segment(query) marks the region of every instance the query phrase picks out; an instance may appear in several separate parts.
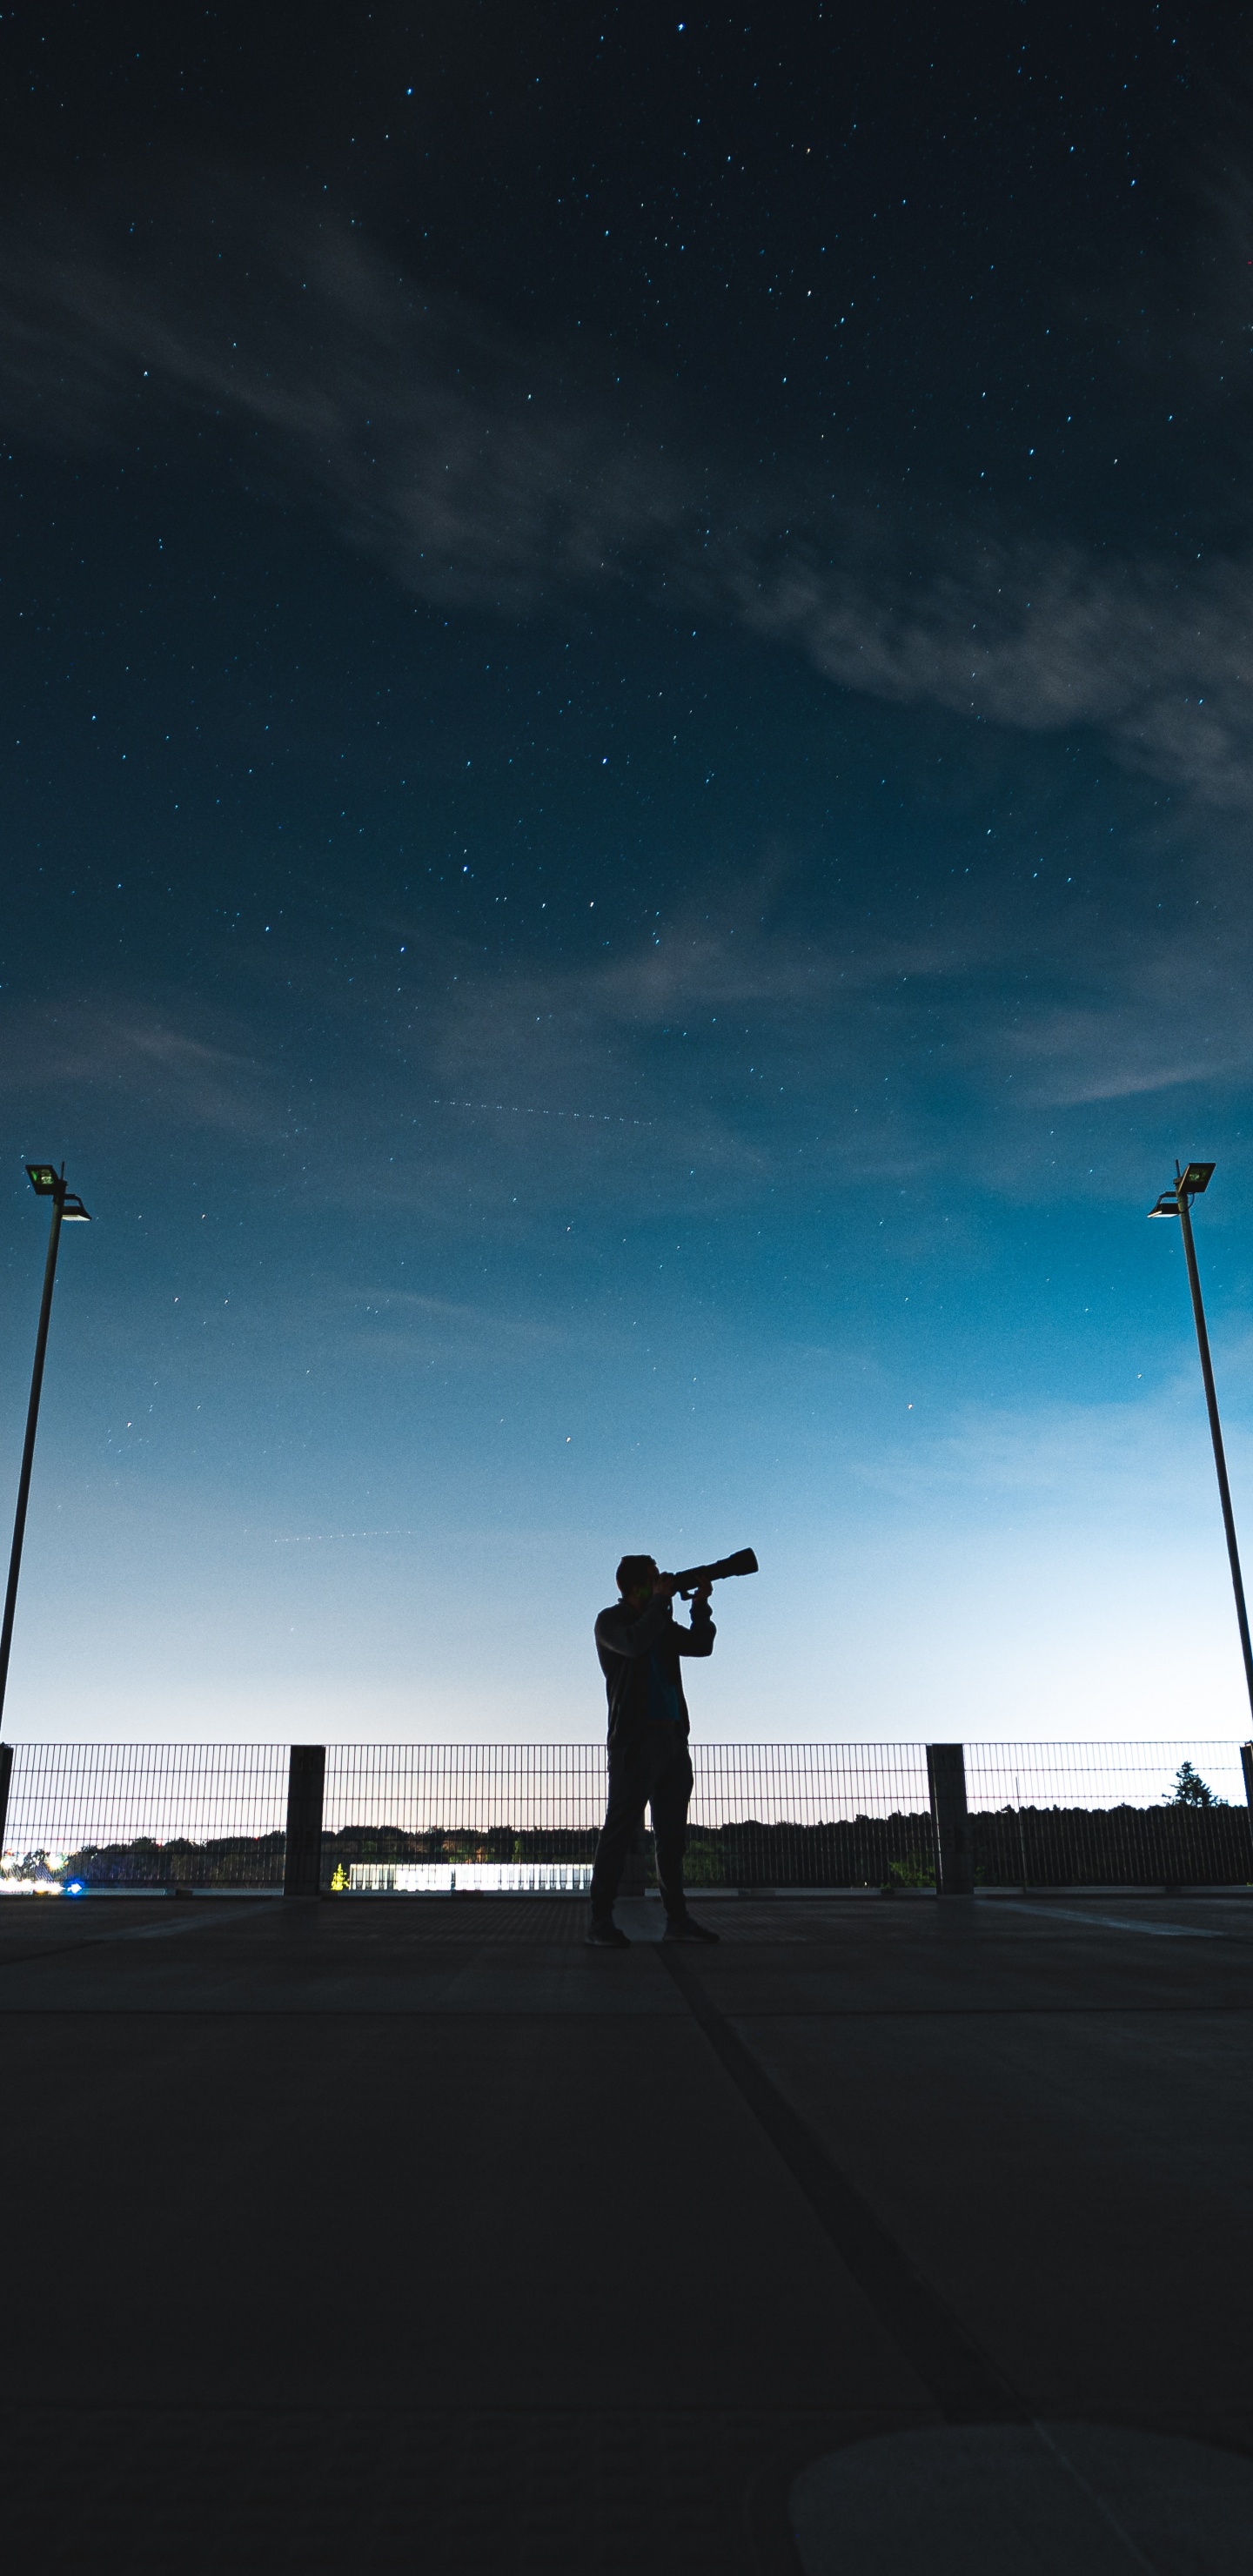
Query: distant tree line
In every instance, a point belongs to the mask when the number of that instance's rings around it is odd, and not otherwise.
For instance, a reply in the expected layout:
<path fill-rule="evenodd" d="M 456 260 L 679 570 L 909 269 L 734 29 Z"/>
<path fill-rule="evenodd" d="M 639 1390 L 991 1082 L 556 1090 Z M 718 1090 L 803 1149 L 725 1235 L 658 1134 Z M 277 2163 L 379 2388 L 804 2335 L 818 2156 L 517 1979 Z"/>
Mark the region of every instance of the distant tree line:
<path fill-rule="evenodd" d="M 146 1836 L 100 1845 L 88 1844 L 57 1859 L 54 1870 L 47 1851 L 37 1850 L 25 1855 L 10 1874 L 36 1881 L 53 1877 L 64 1886 L 77 1881 L 86 1887 L 125 1887 L 183 1885 L 210 1886 L 265 1886 L 282 1884 L 286 1836 L 280 1831 L 261 1836 L 232 1836 L 196 1841 L 182 1836 L 163 1841 Z"/>
<path fill-rule="evenodd" d="M 1248 1808 L 1211 1801 L 1207 1804 L 1180 1801 L 1149 1810 L 1125 1805 L 1103 1810 L 1026 1807 L 972 1817 L 976 1882 L 1004 1885 L 1025 1882 L 1038 1886 L 1167 1884 L 1226 1885 L 1253 1883 L 1253 1839 Z"/>

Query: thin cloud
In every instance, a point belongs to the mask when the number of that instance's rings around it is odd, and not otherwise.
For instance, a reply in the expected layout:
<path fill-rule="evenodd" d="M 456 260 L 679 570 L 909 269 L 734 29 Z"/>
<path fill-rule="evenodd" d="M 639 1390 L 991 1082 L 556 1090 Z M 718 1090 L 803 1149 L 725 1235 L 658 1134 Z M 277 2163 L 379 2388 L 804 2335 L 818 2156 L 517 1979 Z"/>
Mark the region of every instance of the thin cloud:
<path fill-rule="evenodd" d="M 113 1003 L 90 997 L 16 1006 L 6 1018 L 0 1064 L 10 1099 L 39 1114 L 71 1095 L 81 1112 L 130 1113 L 140 1107 L 158 1122 L 227 1132 L 249 1140 L 273 1134 L 283 1121 L 274 1072 L 249 1049 L 218 1044 L 187 1027 L 190 1008 L 184 996 L 171 994 L 160 1019 L 146 1015 L 140 1005 L 124 1000 Z"/>
<path fill-rule="evenodd" d="M 1160 562 L 1096 573 L 1076 550 L 994 552 L 972 541 L 961 570 L 932 581 L 919 607 L 916 584 L 888 574 L 874 597 L 829 569 L 793 562 L 767 574 L 728 566 L 727 587 L 745 624 L 763 636 L 794 644 L 834 682 L 898 703 L 927 704 L 1031 733 L 1091 725 L 1109 735 L 1128 767 L 1187 785 L 1213 804 L 1243 806 L 1253 797 L 1253 668 L 1247 607 L 1253 562 L 1225 563 L 1186 583 L 1175 565 Z"/>
<path fill-rule="evenodd" d="M 741 1208 L 766 1188 L 811 1193 L 863 1170 L 919 1186 L 982 1136 L 981 1169 L 1013 1192 L 1057 1185 L 1050 1118 L 1173 1091 L 1231 1089 L 1253 1071 L 1253 1013 L 1242 972 L 1247 930 L 1229 904 L 1221 944 L 1203 907 L 1188 930 L 1132 932 L 1110 949 L 1090 908 L 971 913 L 941 938 L 892 939 L 866 923 L 831 920 L 802 937 L 781 898 L 777 860 L 755 878 L 720 886 L 717 921 L 699 905 L 594 957 L 488 961 L 445 933 L 411 930 L 411 982 L 402 1001 L 367 955 L 333 1001 L 319 985 L 316 1014 L 295 954 L 292 985 L 257 960 L 247 1032 L 196 993 L 19 1004 L 6 1020 L 2 1069 L 36 1146 L 72 1113 L 77 1153 L 126 1130 L 153 1140 L 218 1135 L 263 1147 L 258 1184 L 364 1211 L 386 1204 L 422 1205 L 431 1223 L 455 1232 L 471 1217 L 527 1231 L 571 1200 L 659 1211 L 689 1204 L 696 1183 L 705 1208 Z"/>
<path fill-rule="evenodd" d="M 597 379 L 584 353 L 525 346 L 464 304 L 422 293 L 349 227 L 273 214 L 217 186 L 212 202 L 192 199 L 168 257 L 139 235 L 120 254 L 52 225 L 8 239 L 0 315 L 7 417 L 13 429 L 57 443 L 134 435 L 156 404 L 246 425 L 262 435 L 275 468 L 314 487 L 344 539 L 384 562 L 394 579 L 424 597 L 520 613 L 617 584 L 715 615 L 804 656 L 833 683 L 889 702 L 928 705 L 1022 731 L 1099 728 L 1129 766 L 1183 785 L 1211 804 L 1246 810 L 1253 800 L 1253 705 L 1247 607 L 1252 565 L 1242 557 L 1199 567 L 1165 559 L 1111 566 L 1071 547 L 996 548 L 935 533 L 927 561 L 823 495 L 763 486 L 747 518 L 736 478 L 697 460 L 690 430 L 668 417 L 659 395 Z"/>

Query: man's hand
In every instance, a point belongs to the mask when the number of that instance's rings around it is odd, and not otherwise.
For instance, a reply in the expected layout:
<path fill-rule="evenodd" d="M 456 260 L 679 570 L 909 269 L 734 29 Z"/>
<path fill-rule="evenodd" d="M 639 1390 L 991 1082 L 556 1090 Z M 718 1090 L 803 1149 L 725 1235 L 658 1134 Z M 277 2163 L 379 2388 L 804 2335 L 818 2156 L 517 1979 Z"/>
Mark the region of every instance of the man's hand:
<path fill-rule="evenodd" d="M 690 1597 L 695 1602 L 708 1603 L 711 1596 L 712 1587 L 711 1583 L 707 1582 L 696 1588 Z"/>

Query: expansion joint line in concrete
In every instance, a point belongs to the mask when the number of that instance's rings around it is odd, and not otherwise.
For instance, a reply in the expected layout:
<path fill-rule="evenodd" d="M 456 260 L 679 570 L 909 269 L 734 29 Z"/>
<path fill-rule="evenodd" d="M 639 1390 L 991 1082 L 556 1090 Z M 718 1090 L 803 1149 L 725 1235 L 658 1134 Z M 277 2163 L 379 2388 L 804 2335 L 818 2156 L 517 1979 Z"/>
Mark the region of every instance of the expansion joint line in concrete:
<path fill-rule="evenodd" d="M 972 2340 L 933 2288 L 919 2275 L 900 2246 L 830 2157 L 708 1995 L 690 1959 L 676 1947 L 660 1946 L 657 1955 L 723 2067 L 800 2188 L 833 2247 L 944 2419 L 951 2424 L 1031 2423 L 1031 2409 Z"/>
<path fill-rule="evenodd" d="M 1120 2546 L 1129 2565 L 1149 2576 L 1158 2574 L 1115 2513 L 1077 2469 L 1054 2430 L 1044 2426 L 976 2344 L 827 2153 L 710 1998 L 688 1957 L 662 1945 L 656 1953 L 721 2063 L 803 2193 L 833 2247 L 946 2422 L 955 2425 L 1017 2424 L 1027 2427 L 1072 2478 Z M 765 2489 L 759 2497 L 766 2564 L 800 2571 L 793 2536 L 770 2510 L 771 2497 Z"/>
<path fill-rule="evenodd" d="M 85 1948 L 116 1944 L 123 1940 L 164 1939 L 209 1928 L 216 1918 L 207 1908 L 195 1917 L 189 1917 L 178 1908 L 179 1919 L 171 1923 L 116 1926 L 107 1931 L 84 1932 L 81 1938 L 61 1940 L 34 1950 L 19 1951 L 0 1959 L 0 1971 L 10 1967 L 22 1967 L 51 1958 L 72 1957 Z M 276 1900 L 267 1899 L 242 1904 L 228 1917 L 217 1917 L 216 1929 L 222 1929 L 226 1920 L 234 1924 L 272 1906 Z"/>

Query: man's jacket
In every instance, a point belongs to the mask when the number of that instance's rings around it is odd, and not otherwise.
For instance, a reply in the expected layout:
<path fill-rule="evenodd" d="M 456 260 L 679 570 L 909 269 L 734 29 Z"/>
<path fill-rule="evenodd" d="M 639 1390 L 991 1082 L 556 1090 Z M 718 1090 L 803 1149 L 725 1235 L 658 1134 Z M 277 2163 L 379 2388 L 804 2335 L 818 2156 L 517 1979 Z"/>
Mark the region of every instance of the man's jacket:
<path fill-rule="evenodd" d="M 681 1719 L 675 1733 L 685 1742 L 689 1732 L 689 1719 L 681 1679 L 681 1656 L 707 1657 L 712 1651 L 716 1631 L 706 1600 L 692 1603 L 690 1629 L 675 1624 L 669 1599 L 658 1594 L 641 1613 L 621 1599 L 600 1613 L 595 1628 L 597 1651 L 606 1683 L 608 1706 L 608 1745 L 613 1749 L 647 1721 L 649 1706 L 649 1664 L 655 1653 L 660 1670 L 676 1691 Z"/>

